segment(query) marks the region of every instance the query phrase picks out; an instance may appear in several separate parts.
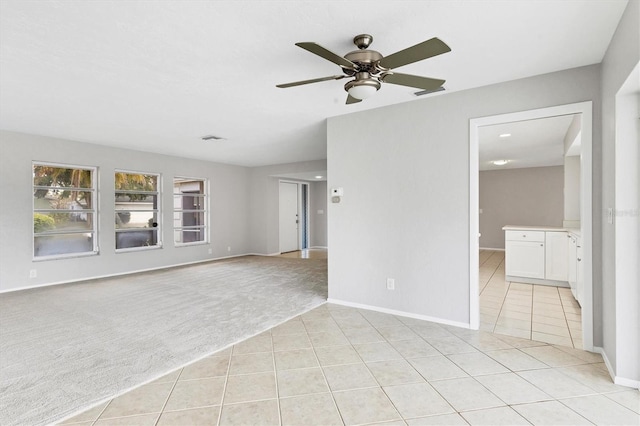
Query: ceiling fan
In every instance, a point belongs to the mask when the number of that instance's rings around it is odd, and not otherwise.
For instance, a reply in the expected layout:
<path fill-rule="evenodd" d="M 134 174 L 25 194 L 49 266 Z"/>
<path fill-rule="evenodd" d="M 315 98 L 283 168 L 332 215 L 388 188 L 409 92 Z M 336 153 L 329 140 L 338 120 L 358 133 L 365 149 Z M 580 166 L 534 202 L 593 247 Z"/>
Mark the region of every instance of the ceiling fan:
<path fill-rule="evenodd" d="M 313 42 L 300 42 L 295 45 L 340 66 L 344 74 L 318 78 L 277 85 L 276 87 L 285 88 L 331 80 L 337 80 L 345 78 L 354 78 L 345 84 L 344 88 L 348 93 L 346 104 L 356 103 L 376 93 L 380 88 L 382 83 L 387 83 L 429 90 L 437 90 L 446 80 L 437 79 L 393 72 L 393 69 L 416 62 L 451 51 L 450 47 L 437 38 L 433 38 L 387 56 L 383 56 L 379 52 L 368 49 L 373 40 L 373 36 L 366 34 L 359 34 L 352 40 L 359 50 L 349 52 L 343 57 Z"/>

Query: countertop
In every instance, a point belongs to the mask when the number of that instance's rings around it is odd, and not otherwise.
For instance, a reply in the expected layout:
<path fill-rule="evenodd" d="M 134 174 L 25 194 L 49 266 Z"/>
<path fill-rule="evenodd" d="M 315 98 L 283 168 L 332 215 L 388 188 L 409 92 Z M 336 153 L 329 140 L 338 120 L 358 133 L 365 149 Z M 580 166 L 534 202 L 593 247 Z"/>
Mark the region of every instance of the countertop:
<path fill-rule="evenodd" d="M 580 236 L 581 233 L 579 228 L 552 227 L 550 226 L 527 226 L 505 225 L 502 229 L 506 231 L 511 230 L 518 230 L 541 231 L 547 231 L 568 232 Z"/>

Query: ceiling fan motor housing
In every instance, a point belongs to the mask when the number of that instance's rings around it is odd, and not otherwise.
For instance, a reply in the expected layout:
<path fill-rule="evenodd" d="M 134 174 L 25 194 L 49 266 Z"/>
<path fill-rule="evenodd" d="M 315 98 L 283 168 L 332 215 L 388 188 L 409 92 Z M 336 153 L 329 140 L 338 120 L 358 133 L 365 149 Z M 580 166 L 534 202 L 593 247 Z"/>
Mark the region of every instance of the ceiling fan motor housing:
<path fill-rule="evenodd" d="M 381 60 L 383 57 L 379 52 L 371 50 L 364 49 L 350 52 L 344 56 L 344 58 L 356 64 L 358 72 L 367 72 L 373 74 L 377 74 L 380 70 L 377 66 L 377 62 Z"/>

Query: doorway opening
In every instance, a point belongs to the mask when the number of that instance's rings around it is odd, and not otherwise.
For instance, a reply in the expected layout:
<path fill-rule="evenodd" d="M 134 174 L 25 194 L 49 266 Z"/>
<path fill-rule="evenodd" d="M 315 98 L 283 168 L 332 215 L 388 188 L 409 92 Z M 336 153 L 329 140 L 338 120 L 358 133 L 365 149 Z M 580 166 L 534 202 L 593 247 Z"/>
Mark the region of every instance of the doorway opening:
<path fill-rule="evenodd" d="M 279 249 L 280 253 L 286 253 L 300 250 L 307 249 L 309 245 L 309 188 L 308 183 L 301 182 L 280 180 L 279 185 Z"/>
<path fill-rule="evenodd" d="M 580 271 L 582 275 L 584 286 L 584 296 L 582 302 L 582 344 L 584 349 L 593 351 L 593 303 L 592 280 L 592 163 L 592 102 L 579 103 L 479 118 L 470 120 L 470 161 L 469 165 L 470 191 L 470 234 L 470 250 L 469 254 L 470 264 L 470 307 L 470 328 L 478 329 L 480 325 L 479 268 L 480 263 L 479 192 L 479 151 L 480 129 L 489 126 L 546 118 L 580 114 L 581 153 L 580 158 L 581 174 L 579 180 L 580 206 L 580 222 L 579 226 L 582 237 L 583 250 Z"/>

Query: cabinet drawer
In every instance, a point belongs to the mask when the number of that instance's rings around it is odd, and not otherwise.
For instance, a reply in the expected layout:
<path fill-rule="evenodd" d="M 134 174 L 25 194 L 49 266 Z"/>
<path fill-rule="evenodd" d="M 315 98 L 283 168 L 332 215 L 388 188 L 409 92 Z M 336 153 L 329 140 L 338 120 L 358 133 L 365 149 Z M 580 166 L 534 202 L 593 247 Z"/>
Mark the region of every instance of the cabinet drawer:
<path fill-rule="evenodd" d="M 545 242 L 545 231 L 534 231 L 520 230 L 522 231 L 514 230 L 508 230 L 504 232 L 506 232 L 505 239 L 508 241 L 526 241 L 541 242 Z"/>

